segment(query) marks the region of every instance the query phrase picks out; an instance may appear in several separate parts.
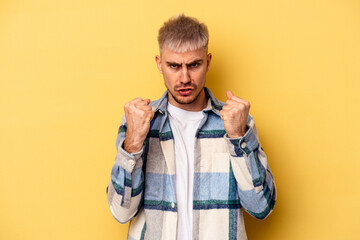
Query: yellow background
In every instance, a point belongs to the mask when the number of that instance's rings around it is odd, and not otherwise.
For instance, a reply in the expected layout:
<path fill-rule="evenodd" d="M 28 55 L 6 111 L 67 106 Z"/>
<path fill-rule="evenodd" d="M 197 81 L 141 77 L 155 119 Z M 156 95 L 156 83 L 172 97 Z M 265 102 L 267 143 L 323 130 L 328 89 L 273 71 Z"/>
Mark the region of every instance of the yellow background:
<path fill-rule="evenodd" d="M 116 0 L 94 1 L 2 0 L 0 4 L 0 227 L 0 239 L 126 239 L 127 225 L 119 225 L 110 213 L 105 192 L 116 153 L 115 141 L 125 102 L 139 96 L 155 100 L 165 91 L 162 78 L 155 66 L 154 56 L 158 53 L 156 38 L 158 29 L 169 17 L 182 12 L 200 19 L 208 25 L 210 32 L 210 51 L 213 55 L 212 65 L 208 75 L 207 84 L 219 99 L 225 100 L 227 88 L 237 95 L 252 102 L 251 113 L 254 117 L 276 181 L 278 197 L 274 212 L 264 222 L 245 216 L 249 240 L 308 239 L 360 239 L 359 142 L 360 93 L 360 2 L 356 0 L 299 0 L 287 1 L 283 0 L 183 1 L 130 1 Z"/>

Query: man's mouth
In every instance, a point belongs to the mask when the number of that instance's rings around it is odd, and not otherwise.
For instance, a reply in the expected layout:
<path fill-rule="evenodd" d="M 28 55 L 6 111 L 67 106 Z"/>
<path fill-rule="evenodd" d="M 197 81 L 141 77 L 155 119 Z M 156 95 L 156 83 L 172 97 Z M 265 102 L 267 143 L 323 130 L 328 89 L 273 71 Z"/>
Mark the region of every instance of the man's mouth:
<path fill-rule="evenodd" d="M 179 89 L 177 90 L 181 96 L 186 96 L 190 95 L 193 91 L 193 89 L 191 88 L 185 88 L 183 89 Z"/>

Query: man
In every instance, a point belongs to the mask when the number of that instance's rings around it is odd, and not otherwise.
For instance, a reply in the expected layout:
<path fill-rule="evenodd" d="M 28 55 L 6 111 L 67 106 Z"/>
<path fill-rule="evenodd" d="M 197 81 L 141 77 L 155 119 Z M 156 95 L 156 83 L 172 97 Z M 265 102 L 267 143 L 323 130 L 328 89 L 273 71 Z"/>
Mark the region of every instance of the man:
<path fill-rule="evenodd" d="M 125 116 L 119 129 L 117 144 L 118 150 L 107 189 L 108 201 L 112 213 L 116 220 L 122 223 L 130 221 L 128 239 L 162 239 L 166 240 L 207 239 L 246 239 L 242 208 L 258 219 L 264 219 L 273 209 L 276 197 L 274 180 L 269 168 L 265 154 L 259 142 L 253 119 L 249 114 L 249 102 L 233 95 L 231 91 L 226 92 L 227 100 L 225 104 L 215 99 L 210 90 L 204 87 L 212 56 L 208 51 L 208 34 L 207 27 L 195 19 L 180 14 L 166 22 L 159 31 L 158 40 L 161 55 L 156 56 L 156 64 L 163 77 L 167 90 L 161 98 L 152 102 L 148 99 L 137 98 L 125 104 Z"/>

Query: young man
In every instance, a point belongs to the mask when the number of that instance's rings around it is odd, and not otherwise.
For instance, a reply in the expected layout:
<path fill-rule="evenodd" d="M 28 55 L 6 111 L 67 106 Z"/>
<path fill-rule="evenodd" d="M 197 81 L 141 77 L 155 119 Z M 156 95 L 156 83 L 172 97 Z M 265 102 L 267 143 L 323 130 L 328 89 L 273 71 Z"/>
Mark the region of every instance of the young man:
<path fill-rule="evenodd" d="M 125 116 L 119 130 L 117 142 L 118 151 L 111 174 L 111 180 L 108 185 L 107 192 L 110 209 L 116 220 L 122 223 L 130 221 L 128 239 L 180 240 L 195 239 L 246 239 L 242 208 L 258 219 L 263 219 L 271 212 L 275 204 L 276 194 L 274 180 L 269 168 L 266 156 L 260 144 L 254 122 L 249 114 L 250 102 L 233 95 L 231 91 L 226 92 L 227 102 L 223 103 L 214 98 L 210 90 L 204 87 L 212 56 L 208 51 L 208 31 L 206 26 L 195 19 L 180 14 L 166 22 L 159 31 L 158 39 L 161 56 L 156 56 L 157 66 L 164 79 L 167 90 L 161 98 L 152 102 L 148 99 L 137 98 L 125 104 Z"/>

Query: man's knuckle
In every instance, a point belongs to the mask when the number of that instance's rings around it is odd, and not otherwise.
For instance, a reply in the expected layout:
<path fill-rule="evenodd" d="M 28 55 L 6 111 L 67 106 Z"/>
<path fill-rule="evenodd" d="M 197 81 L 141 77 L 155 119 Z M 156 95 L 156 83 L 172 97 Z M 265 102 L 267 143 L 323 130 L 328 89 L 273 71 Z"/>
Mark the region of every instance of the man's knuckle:
<path fill-rule="evenodd" d="M 129 102 L 128 102 L 124 104 L 124 109 L 128 109 L 129 107 Z"/>
<path fill-rule="evenodd" d="M 241 111 L 242 111 L 246 108 L 245 104 L 242 104 L 242 103 L 238 105 L 238 109 Z"/>
<path fill-rule="evenodd" d="M 129 110 L 133 112 L 137 110 L 136 106 L 132 104 L 132 105 L 129 106 Z"/>

